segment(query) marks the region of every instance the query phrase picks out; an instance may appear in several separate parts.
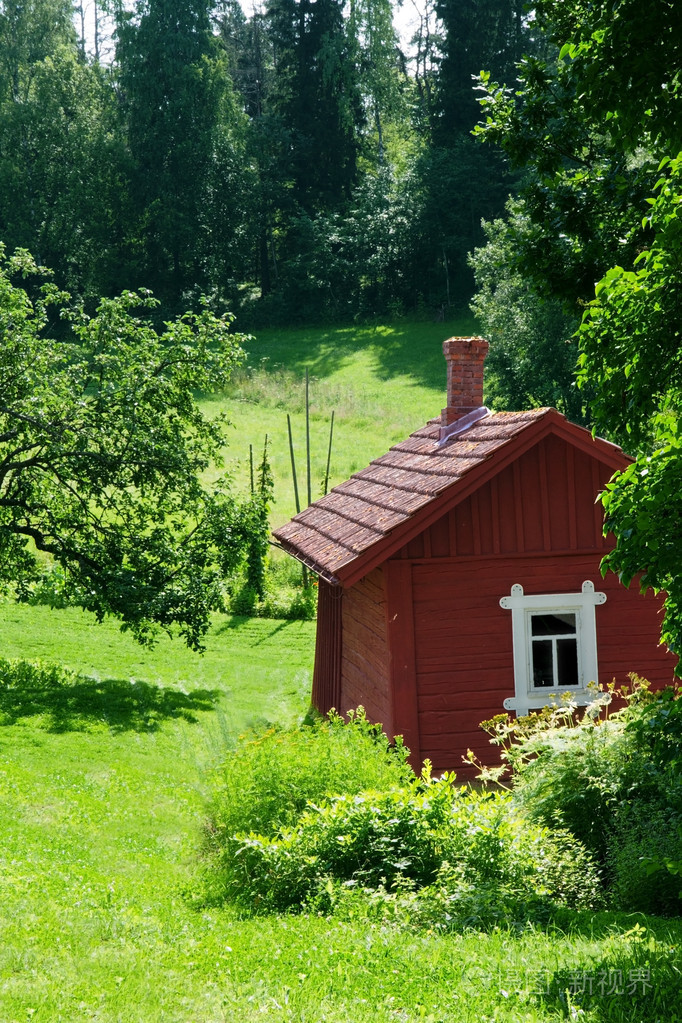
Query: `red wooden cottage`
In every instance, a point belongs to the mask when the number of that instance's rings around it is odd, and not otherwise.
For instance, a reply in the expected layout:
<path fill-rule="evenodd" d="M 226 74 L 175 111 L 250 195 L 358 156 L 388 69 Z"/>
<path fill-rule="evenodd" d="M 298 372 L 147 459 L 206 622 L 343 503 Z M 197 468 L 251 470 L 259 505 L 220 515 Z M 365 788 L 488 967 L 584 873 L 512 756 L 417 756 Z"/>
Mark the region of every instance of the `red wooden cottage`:
<path fill-rule="evenodd" d="M 660 601 L 623 586 L 612 573 L 602 579 L 598 565 L 609 545 L 602 535 L 601 506 L 594 500 L 612 474 L 630 461 L 618 446 L 596 438 L 549 407 L 526 412 L 492 413 L 482 406 L 484 360 L 489 345 L 481 338 L 453 338 L 443 343 L 448 369 L 447 406 L 440 415 L 274 532 L 283 547 L 319 575 L 319 602 L 312 703 L 323 713 L 333 707 L 344 713 L 361 704 L 389 735 L 402 734 L 416 764 L 430 757 L 435 770 L 462 769 L 462 756 L 469 747 L 489 763 L 492 751 L 478 723 L 507 709 L 521 714 L 567 692 L 579 703 L 588 702 L 590 681 L 623 683 L 633 670 L 658 685 L 671 682 L 676 659 L 659 643 Z"/>

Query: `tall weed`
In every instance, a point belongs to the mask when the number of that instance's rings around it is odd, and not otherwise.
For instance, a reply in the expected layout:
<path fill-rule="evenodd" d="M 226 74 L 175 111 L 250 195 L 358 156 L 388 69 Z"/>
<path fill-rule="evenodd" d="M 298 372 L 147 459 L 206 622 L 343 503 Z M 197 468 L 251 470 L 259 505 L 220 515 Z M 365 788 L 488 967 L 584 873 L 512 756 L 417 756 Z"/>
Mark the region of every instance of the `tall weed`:
<path fill-rule="evenodd" d="M 309 802 L 319 802 L 329 795 L 354 794 L 368 788 L 386 789 L 403 784 L 414 776 L 407 760 L 409 752 L 398 738 L 392 746 L 379 725 L 370 723 L 361 707 L 346 721 L 333 712 L 325 719 L 284 730 L 275 727 L 241 736 L 236 749 L 228 756 L 218 774 L 210 806 L 208 831 L 213 848 L 219 850 L 237 833 L 273 836 L 279 829 L 293 826 Z"/>

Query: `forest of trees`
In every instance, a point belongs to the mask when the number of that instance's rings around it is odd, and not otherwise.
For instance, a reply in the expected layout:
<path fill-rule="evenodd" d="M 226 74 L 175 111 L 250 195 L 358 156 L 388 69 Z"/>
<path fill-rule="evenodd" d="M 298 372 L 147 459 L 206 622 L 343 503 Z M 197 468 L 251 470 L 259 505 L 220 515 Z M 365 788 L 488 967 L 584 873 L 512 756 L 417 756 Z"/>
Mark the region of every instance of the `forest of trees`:
<path fill-rule="evenodd" d="M 397 37 L 392 0 L 269 0 L 247 15 L 236 0 L 95 0 L 94 25 L 87 31 L 82 0 L 0 0 L 0 239 L 7 253 L 27 249 L 89 311 L 123 291 L 154 290 L 160 318 L 171 318 L 204 299 L 215 316 L 235 311 L 239 326 L 358 319 L 415 310 L 432 314 L 470 301 L 491 341 L 489 397 L 511 408 L 552 403 L 575 419 L 590 422 L 638 458 L 612 481 L 604 498 L 606 521 L 618 542 L 607 563 L 624 578 L 667 591 L 663 639 L 682 651 L 682 187 L 682 22 L 670 0 L 412 0 L 416 30 L 409 43 Z"/>
<path fill-rule="evenodd" d="M 0 237 L 9 252 L 20 246 L 55 271 L 57 283 L 90 302 L 128 288 L 152 288 L 165 314 L 173 315 L 206 293 L 220 310 L 236 310 L 243 325 L 374 316 L 421 308 L 430 313 L 449 305 L 466 305 L 474 286 L 466 254 L 485 241 L 480 221 L 502 215 L 512 182 L 500 148 L 477 143 L 471 132 L 480 117 L 473 79 L 485 68 L 502 81 L 513 82 L 516 62 L 534 44 L 518 0 L 413 0 L 414 39 L 402 40 L 395 30 L 393 0 L 270 0 L 246 15 L 238 0 L 99 0 L 87 26 L 82 2 L 74 9 L 73 0 L 2 0 L 0 7 Z"/>

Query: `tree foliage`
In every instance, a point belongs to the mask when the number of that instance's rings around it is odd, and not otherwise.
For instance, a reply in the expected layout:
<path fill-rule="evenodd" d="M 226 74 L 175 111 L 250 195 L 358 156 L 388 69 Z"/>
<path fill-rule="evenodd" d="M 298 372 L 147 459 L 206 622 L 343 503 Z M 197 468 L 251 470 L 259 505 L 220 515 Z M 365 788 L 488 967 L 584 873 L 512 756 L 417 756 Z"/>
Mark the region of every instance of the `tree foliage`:
<path fill-rule="evenodd" d="M 606 528 L 614 532 L 619 542 L 604 562 L 628 583 L 637 576 L 640 586 L 666 592 L 662 637 L 671 649 L 682 655 L 682 598 L 680 538 L 682 534 L 682 245 L 682 154 L 662 161 L 661 174 L 646 222 L 654 237 L 650 248 L 642 252 L 632 271 L 616 265 L 597 285 L 596 296 L 587 311 L 580 331 L 582 380 L 596 381 L 595 416 L 640 455 L 635 463 L 612 480 L 603 496 Z"/>
<path fill-rule="evenodd" d="M 424 195 L 423 246 L 421 265 L 426 268 L 431 285 L 441 285 L 433 293 L 444 305 L 466 301 L 472 292 L 472 279 L 466 255 L 484 240 L 480 221 L 500 217 L 513 184 L 506 161 L 500 149 L 479 146 L 471 136 L 481 116 L 474 79 L 486 68 L 503 80 L 513 80 L 521 48 L 531 42 L 524 30 L 519 0 L 436 0 L 435 7 L 441 30 L 436 76 L 430 112 L 430 144 L 421 155 L 418 166 Z"/>
<path fill-rule="evenodd" d="M 531 32 L 544 40 L 536 45 L 537 52 L 520 60 L 517 88 L 496 80 L 487 72 L 481 78 L 484 122 L 476 127 L 477 134 L 503 149 L 513 165 L 526 171 L 521 191 L 525 213 L 536 228 L 516 256 L 524 273 L 542 293 L 570 302 L 577 308 L 593 296 L 595 282 L 616 262 L 631 262 L 645 241 L 640 218 L 633 218 L 632 210 L 642 204 L 649 193 L 656 162 L 644 129 L 638 145 L 620 131 L 614 112 L 601 104 L 599 81 L 578 56 L 570 40 L 580 38 L 587 47 L 591 33 L 608 32 L 612 6 L 604 3 L 570 5 L 575 14 L 569 16 L 562 4 L 551 1 L 536 5 Z M 570 34 L 569 23 L 573 17 L 574 38 Z"/>
<path fill-rule="evenodd" d="M 294 140 L 292 171 L 296 200 L 306 212 L 330 208 L 347 199 L 357 179 L 358 129 L 363 117 L 352 45 L 343 17 L 343 6 L 338 0 L 268 0 L 267 17 L 276 55 L 273 105 Z"/>
<path fill-rule="evenodd" d="M 515 66 L 528 42 L 524 28 L 522 0 L 436 0 L 436 8 L 443 30 L 436 102 L 436 116 L 434 134 L 439 145 L 447 145 L 453 137 L 469 132 L 481 117 L 473 80 L 484 70 L 492 75 L 495 81 L 512 83 L 516 76 Z"/>
<path fill-rule="evenodd" d="M 613 532 L 618 543 L 603 565 L 619 573 L 626 583 L 638 577 L 641 586 L 666 591 L 662 637 L 675 652 L 682 652 L 681 455 L 679 420 L 682 409 L 682 241 L 680 211 L 682 200 L 682 83 L 678 71 L 682 46 L 682 25 L 672 0 L 619 0 L 617 4 L 584 0 L 568 5 L 557 0 L 540 0 L 535 8 L 538 21 L 555 47 L 555 60 L 525 62 L 522 87 L 516 94 L 487 82 L 485 133 L 530 170 L 525 210 L 534 222 L 537 245 L 526 249 L 521 262 L 535 280 L 543 279 L 548 293 L 589 302 L 579 333 L 581 382 L 594 390 L 592 409 L 596 423 L 639 458 L 630 468 L 614 477 L 604 494 L 605 528 Z"/>
<path fill-rule="evenodd" d="M 106 71 L 79 58 L 71 20 L 71 7 L 54 0 L 35 0 L 30 4 L 5 3 L 0 11 L 0 237 L 9 248 L 29 247 L 42 262 L 59 267 L 61 282 L 91 297 L 115 285 L 119 278 L 121 225 L 125 222 L 125 201 L 116 178 L 124 155 L 111 76 Z"/>
<path fill-rule="evenodd" d="M 151 295 L 126 292 L 117 298 L 102 300 L 94 317 L 72 306 L 26 252 L 0 255 L 0 503 L 0 580 L 5 588 L 16 585 L 19 595 L 27 595 L 49 556 L 65 571 L 66 597 L 101 617 L 114 614 L 143 643 L 153 639 L 157 627 L 179 632 L 191 647 L 199 647 L 212 611 L 222 606 L 224 580 L 240 561 L 254 524 L 230 495 L 225 477 L 209 488 L 202 481 L 202 473 L 220 461 L 224 438 L 223 421 L 204 419 L 193 395 L 222 388 L 241 356 L 240 337 L 230 332 L 230 316 L 218 319 L 206 308 L 166 323 L 161 334 L 136 312 L 155 306 Z M 57 315 L 68 322 L 68 335 L 54 336 L 54 320 Z"/>
<path fill-rule="evenodd" d="M 500 216 L 512 181 L 499 151 L 492 157 L 469 136 L 478 116 L 472 77 L 485 66 L 504 76 L 529 38 L 519 0 L 424 0 L 414 56 L 397 39 L 390 0 L 269 0 L 248 15 L 235 0 L 143 0 L 125 5 L 105 0 L 93 10 L 99 33 L 103 10 L 114 23 L 114 54 L 98 34 L 91 54 L 84 30 L 84 3 L 71 7 L 62 0 L 8 0 L 0 5 L 0 237 L 10 251 L 22 246 L 54 268 L 59 284 L 85 300 L 92 311 L 99 296 L 150 287 L 169 317 L 204 295 L 259 322 L 330 319 L 466 303 L 472 291 L 466 253 L 483 239 L 479 221 Z M 353 235 L 359 240 L 358 253 L 350 260 Z"/>
<path fill-rule="evenodd" d="M 200 0 L 139 0 L 134 12 L 119 12 L 116 54 L 127 145 L 130 153 L 129 190 L 134 218 L 131 227 L 131 260 L 136 267 L 136 280 L 154 290 L 168 309 L 176 309 L 202 292 L 213 290 L 234 272 L 238 258 L 234 243 L 238 237 L 238 204 L 246 190 L 243 174 L 243 122 L 236 108 L 230 80 L 210 24 L 208 2 Z"/>
<path fill-rule="evenodd" d="M 474 250 L 470 260 L 478 288 L 471 306 L 491 347 L 486 362 L 488 400 L 496 407 L 520 410 L 548 405 L 556 408 L 577 423 L 585 420 L 584 398 L 576 386 L 575 374 L 577 355 L 577 342 L 574 336 L 578 323 L 576 318 L 567 314 L 561 302 L 555 299 L 544 299 L 536 293 L 531 282 L 514 267 L 514 249 L 528 228 L 528 221 L 511 206 L 508 221 L 498 220 L 484 224 L 487 244 Z"/>
<path fill-rule="evenodd" d="M 368 122 L 372 125 L 376 139 L 376 161 L 379 168 L 383 168 L 387 161 L 385 131 L 390 121 L 405 114 L 405 106 L 400 86 L 400 78 L 397 58 L 398 48 L 398 37 L 393 22 L 393 12 L 390 0 L 354 0 L 350 10 L 348 30 L 353 47 L 358 68 L 358 85 L 364 101 Z"/>

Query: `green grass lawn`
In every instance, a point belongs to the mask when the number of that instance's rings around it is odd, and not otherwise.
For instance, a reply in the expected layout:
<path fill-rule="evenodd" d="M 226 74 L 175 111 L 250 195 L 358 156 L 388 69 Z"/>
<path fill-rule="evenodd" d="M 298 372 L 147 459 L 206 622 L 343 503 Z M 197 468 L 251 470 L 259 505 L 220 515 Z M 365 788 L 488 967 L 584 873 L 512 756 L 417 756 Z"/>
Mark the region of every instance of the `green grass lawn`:
<path fill-rule="evenodd" d="M 0 1023 L 208 1023 L 266 1021 L 306 1023 L 465 1023 L 579 1020 L 675 1023 L 682 1019 L 681 924 L 635 916 L 567 914 L 550 925 L 453 934 L 412 930 L 385 921 L 299 916 L 240 919 L 232 909 L 206 901 L 202 879 L 202 825 L 214 775 L 236 735 L 250 725 L 300 718 L 308 705 L 314 641 L 314 623 L 216 618 L 202 658 L 163 638 L 152 652 L 142 649 L 110 623 L 98 626 L 86 614 L 0 604 L 1 655 L 59 662 L 88 676 L 74 685 L 17 692 L 0 686 Z M 326 456 L 328 412 L 338 409 L 332 481 L 337 482 L 439 411 L 444 401 L 445 369 L 440 344 L 444 337 L 472 330 L 470 322 L 340 330 L 264 332 L 250 352 L 251 370 L 222 403 L 237 426 L 229 455 L 248 459 L 248 441 L 260 447 L 265 431 L 270 435 L 277 484 L 275 522 L 293 511 L 284 412 L 293 410 L 299 453 L 302 449 L 302 377 L 306 364 L 312 373 L 314 476 L 317 494 Z M 580 984 L 594 988 L 581 1008 Z"/>
<path fill-rule="evenodd" d="M 203 659 L 163 641 L 154 652 L 143 652 L 109 625 L 97 627 L 75 612 L 3 605 L 0 616 L 5 653 L 57 659 L 96 676 L 70 692 L 54 691 L 0 695 L 0 1021 L 134 1023 L 213 1023 L 217 1021 L 407 1021 L 558 1020 L 568 1017 L 567 995 L 582 976 L 591 977 L 598 997 L 583 1019 L 673 1022 L 681 1018 L 682 1004 L 671 1003 L 671 971 L 678 969 L 679 924 L 641 918 L 567 917 L 561 926 L 460 934 L 416 933 L 386 923 L 295 916 L 240 920 L 229 908 L 202 902 L 201 867 L 202 822 L 212 776 L 236 731 L 251 721 L 294 716 L 304 711 L 310 678 L 312 624 L 218 619 Z M 599 978 L 635 977 L 646 967 L 649 986 L 634 997 L 598 991 Z"/>
<path fill-rule="evenodd" d="M 165 707 L 170 716 L 180 716 L 182 709 L 216 712 L 231 731 L 270 722 L 284 722 L 305 711 L 310 694 L 315 623 L 217 616 L 206 642 L 206 651 L 201 657 L 189 650 L 179 641 L 172 641 L 162 636 L 153 651 L 142 647 L 110 621 L 98 625 L 93 617 L 73 608 L 57 612 L 45 608 L 0 603 L 0 632 L 4 658 L 24 657 L 59 663 L 97 679 L 107 710 L 102 704 L 103 724 L 125 725 L 126 715 L 135 713 L 135 693 L 144 690 L 146 704 L 163 718 Z M 176 706 L 179 714 L 170 713 Z"/>

